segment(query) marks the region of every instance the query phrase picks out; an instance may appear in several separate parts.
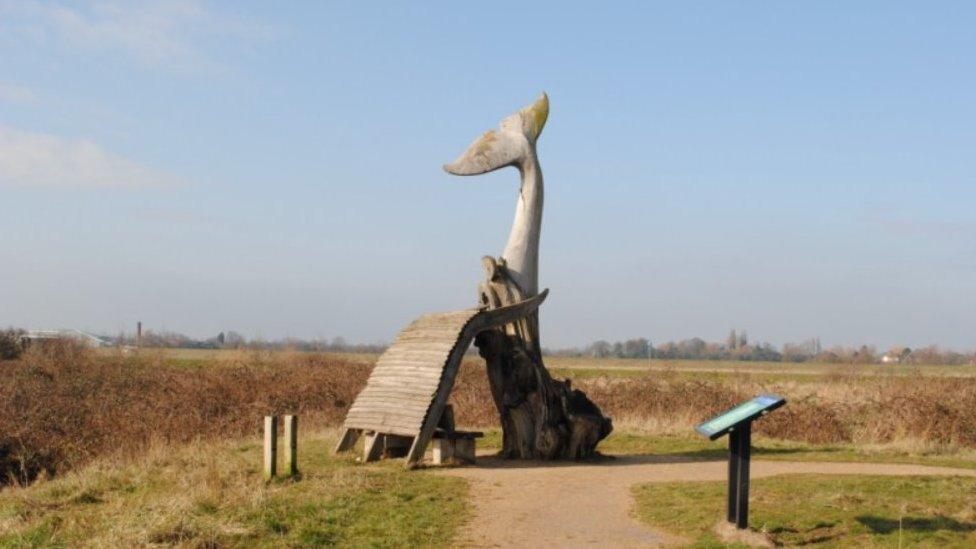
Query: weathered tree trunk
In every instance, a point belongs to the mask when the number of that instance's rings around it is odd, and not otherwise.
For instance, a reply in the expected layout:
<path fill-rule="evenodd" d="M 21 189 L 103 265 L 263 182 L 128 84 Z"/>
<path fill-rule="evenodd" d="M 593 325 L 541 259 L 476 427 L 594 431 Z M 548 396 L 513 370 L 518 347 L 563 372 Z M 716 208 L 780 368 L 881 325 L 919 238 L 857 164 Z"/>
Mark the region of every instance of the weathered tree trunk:
<path fill-rule="evenodd" d="M 481 356 L 486 360 L 488 377 L 493 399 L 500 415 L 503 433 L 503 447 L 500 456 L 511 459 L 578 459 L 591 457 L 595 454 L 596 445 L 612 431 L 612 422 L 582 391 L 572 388 L 570 381 L 553 379 L 543 364 L 539 336 L 537 312 L 519 322 L 479 333 L 475 340 Z M 526 297 L 510 275 L 503 259 L 485 257 L 483 261 L 487 280 L 479 286 L 481 302 L 491 309 L 521 301 Z"/>

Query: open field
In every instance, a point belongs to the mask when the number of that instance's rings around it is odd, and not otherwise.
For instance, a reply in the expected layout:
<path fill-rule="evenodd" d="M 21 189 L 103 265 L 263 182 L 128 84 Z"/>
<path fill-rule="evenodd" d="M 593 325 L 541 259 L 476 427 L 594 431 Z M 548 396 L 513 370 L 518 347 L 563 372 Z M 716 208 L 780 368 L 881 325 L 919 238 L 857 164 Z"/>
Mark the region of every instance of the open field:
<path fill-rule="evenodd" d="M 18 361 L 0 363 L 0 458 L 7 480 L 29 484 L 0 490 L 0 546 L 129 545 L 229 546 L 326 544 L 390 546 L 447 544 L 465 537 L 464 517 L 481 516 L 481 495 L 493 482 L 544 482 L 549 474 L 569 474 L 563 465 L 532 466 L 523 479 L 490 464 L 454 478 L 402 472 L 396 464 L 359 465 L 349 457 L 331 458 L 327 452 L 347 407 L 366 379 L 376 355 L 329 355 L 285 352 L 141 350 L 131 356 L 68 347 L 30 353 Z M 628 360 L 549 359 L 555 373 L 568 375 L 614 419 L 615 432 L 599 446 L 604 453 L 622 457 L 579 469 L 579 490 L 594 489 L 586 483 L 603 477 L 627 509 L 630 487 L 672 470 L 693 479 L 697 466 L 720 476 L 726 454 L 725 441 L 707 442 L 692 431 L 694 424 L 758 392 L 773 392 L 789 398 L 790 404 L 757 424 L 755 458 L 771 471 L 791 472 L 792 463 L 831 463 L 831 472 L 870 470 L 869 462 L 892 467 L 941 466 L 971 474 L 976 467 L 976 381 L 961 367 L 883 372 L 850 368 L 813 373 L 799 370 L 812 365 L 683 362 L 642 365 Z M 859 521 L 851 513 L 831 519 L 823 541 L 829 544 L 892 543 L 891 522 L 908 516 L 915 530 L 901 533 L 905 542 L 958 544 L 971 541 L 969 510 L 957 505 L 971 484 L 960 483 L 944 502 L 933 495 L 939 479 L 906 480 L 896 494 L 885 492 L 886 480 L 870 478 L 861 483 L 837 479 L 824 494 L 852 493 L 872 521 Z M 302 415 L 302 480 L 263 484 L 259 477 L 258 421 L 265 413 L 295 413 Z M 709 523 L 689 509 L 666 520 L 649 509 L 664 509 L 683 487 L 665 483 L 637 490 L 642 518 L 659 541 L 671 537 L 709 545 L 717 483 L 701 484 Z M 481 361 L 473 358 L 463 365 L 452 398 L 460 425 L 488 431 L 480 447 L 487 452 L 499 446 L 500 436 Z M 779 516 L 773 511 L 804 477 L 765 479 L 771 512 L 755 510 L 785 543 L 811 539 L 819 530 L 803 516 Z M 920 502 L 906 514 L 887 505 L 897 497 Z M 955 514 L 945 519 L 931 513 L 943 504 Z M 480 492 L 465 498 L 472 481 Z M 823 470 L 804 464 L 803 471 Z"/>
<path fill-rule="evenodd" d="M 736 375 L 746 374 L 788 378 L 792 377 L 799 378 L 810 376 L 877 376 L 976 377 L 976 365 L 902 364 L 885 365 L 875 364 L 861 364 L 857 365 L 807 362 L 802 363 L 782 362 L 637 359 L 547 356 L 543 358 L 548 368 L 556 372 L 562 372 L 571 377 L 591 377 L 602 375 L 629 377 L 655 372 L 668 372 L 694 374 L 708 373 Z M 289 354 L 293 355 L 314 354 L 295 351 L 258 351 L 223 349 L 219 350 L 201 349 L 142 349 L 143 354 L 157 354 L 178 363 L 193 364 L 209 364 L 235 362 L 256 355 Z M 349 361 L 372 364 L 379 355 L 370 353 L 329 353 L 330 356 Z M 99 354 L 111 355 L 117 352 L 113 349 L 100 349 Z"/>
<path fill-rule="evenodd" d="M 269 412 L 300 412 L 311 426 L 336 427 L 368 375 L 374 355 L 330 355 L 283 352 L 143 350 L 132 356 L 65 348 L 56 352 L 32 353 L 18 361 L 3 363 L 6 374 L 0 381 L 0 464 L 6 474 L 25 481 L 43 470 L 49 474 L 69 469 L 110 451 L 137 453 L 155 441 L 176 442 L 244 435 L 257 429 L 257 418 Z M 757 436 L 785 442 L 853 448 L 861 452 L 889 451 L 908 456 L 961 456 L 976 449 L 976 378 L 927 375 L 926 369 L 898 375 L 862 375 L 856 370 L 820 375 L 736 372 L 737 363 L 715 363 L 726 371 L 702 373 L 698 364 L 647 372 L 619 367 L 620 360 L 594 364 L 569 359 L 553 365 L 555 374 L 565 373 L 613 418 L 617 434 L 697 440 L 693 425 L 757 393 L 776 393 L 788 398 L 791 404 L 759 424 Z M 498 428 L 496 415 L 480 360 L 473 358 L 464 364 L 452 397 L 460 424 L 480 429 Z"/>

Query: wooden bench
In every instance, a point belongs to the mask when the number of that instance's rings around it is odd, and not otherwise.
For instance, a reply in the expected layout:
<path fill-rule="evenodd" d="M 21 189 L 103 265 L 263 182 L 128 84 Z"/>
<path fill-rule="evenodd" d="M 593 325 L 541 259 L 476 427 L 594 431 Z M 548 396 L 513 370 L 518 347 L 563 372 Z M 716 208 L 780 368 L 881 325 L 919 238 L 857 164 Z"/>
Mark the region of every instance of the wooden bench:
<path fill-rule="evenodd" d="M 436 431 L 433 436 L 432 462 L 436 465 L 450 464 L 456 462 L 471 464 L 475 463 L 476 455 L 476 439 L 483 437 L 483 433 L 458 431 L 449 432 L 445 431 Z"/>
<path fill-rule="evenodd" d="M 436 465 L 440 465 L 460 463 L 471 464 L 475 463 L 476 455 L 476 439 L 483 437 L 483 433 L 479 432 L 456 431 L 453 408 L 451 404 L 447 404 L 444 408 L 441 418 L 433 435 L 432 462 Z"/>
<path fill-rule="evenodd" d="M 438 428 L 447 433 L 456 431 L 443 428 L 442 417 L 462 359 L 475 336 L 480 332 L 512 323 L 534 312 L 547 297 L 548 290 L 515 304 L 492 309 L 474 309 L 421 316 L 399 333 L 395 341 L 379 358 L 366 384 L 349 409 L 344 424 L 344 432 L 334 451 L 339 452 L 352 450 L 359 437 L 365 435 L 363 460 L 367 462 L 386 457 L 404 456 L 408 467 L 418 466 Z M 466 433 L 462 438 L 453 434 L 444 439 L 444 453 L 474 457 L 474 437 Z"/>

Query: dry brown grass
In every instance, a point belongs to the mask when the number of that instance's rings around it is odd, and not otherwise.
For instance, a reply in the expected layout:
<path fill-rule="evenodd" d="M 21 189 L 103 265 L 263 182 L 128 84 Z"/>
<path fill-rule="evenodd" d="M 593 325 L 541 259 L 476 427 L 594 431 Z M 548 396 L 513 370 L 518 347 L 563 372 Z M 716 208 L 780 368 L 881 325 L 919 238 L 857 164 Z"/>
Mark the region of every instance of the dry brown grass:
<path fill-rule="evenodd" d="M 898 444 L 919 449 L 976 448 L 976 379 L 914 376 L 867 377 L 837 374 L 803 381 L 769 381 L 760 375 L 716 376 L 713 380 L 703 376 L 689 376 L 674 372 L 656 372 L 640 377 L 599 377 L 581 380 L 577 385 L 614 420 L 616 428 L 654 434 L 689 434 L 694 425 L 746 399 L 761 393 L 773 393 L 786 397 L 790 404 L 757 424 L 758 434 L 773 438 L 811 443 Z M 459 421 L 467 426 L 492 427 L 497 425 L 482 368 L 473 360 L 463 367 L 453 396 Z"/>
<path fill-rule="evenodd" d="M 176 443 L 257 434 L 260 416 L 270 413 L 300 413 L 304 426 L 329 427 L 339 426 L 349 405 L 366 380 L 371 366 L 362 360 L 308 353 L 242 353 L 213 362 L 182 363 L 160 353 L 129 357 L 96 355 L 76 347 L 63 346 L 33 350 L 18 361 L 2 363 L 4 374 L 0 379 L 0 475 L 23 483 L 41 473 L 54 474 L 107 454 L 133 455 L 157 443 Z M 833 375 L 786 381 L 759 374 L 717 375 L 663 371 L 639 377 L 591 377 L 576 383 L 612 418 L 618 431 L 690 436 L 693 425 L 749 397 L 769 391 L 787 397 L 789 405 L 758 423 L 758 435 L 808 443 L 850 443 L 862 446 L 894 444 L 915 450 L 976 448 L 976 378 Z M 459 424 L 480 429 L 499 426 L 481 361 L 470 359 L 463 365 L 452 397 Z"/>
<path fill-rule="evenodd" d="M 108 453 L 134 454 L 156 443 L 179 443 L 202 439 L 237 437 L 257 431 L 260 417 L 270 413 L 300 413 L 305 423 L 313 427 L 339 424 L 347 407 L 365 381 L 370 367 L 321 355 L 242 355 L 241 360 L 215 368 L 188 368 L 168 363 L 157 356 L 112 357 L 98 356 L 75 345 L 66 343 L 33 349 L 20 360 L 2 363 L 3 375 L 0 379 L 0 476 L 20 482 L 28 481 L 43 472 L 50 475 Z"/>

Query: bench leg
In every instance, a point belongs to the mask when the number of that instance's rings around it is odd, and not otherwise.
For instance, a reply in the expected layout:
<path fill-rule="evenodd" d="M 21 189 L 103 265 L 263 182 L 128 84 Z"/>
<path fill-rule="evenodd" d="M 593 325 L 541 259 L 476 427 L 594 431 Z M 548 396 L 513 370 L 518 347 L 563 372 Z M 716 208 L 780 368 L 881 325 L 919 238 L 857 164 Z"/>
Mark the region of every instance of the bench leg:
<path fill-rule="evenodd" d="M 475 463 L 475 439 L 459 439 L 455 441 L 454 448 L 454 455 L 455 459 L 468 463 Z"/>
<path fill-rule="evenodd" d="M 346 429 L 343 435 L 334 450 L 334 453 L 338 453 L 350 450 L 356 442 L 360 435 L 360 431 L 356 429 Z"/>
<path fill-rule="evenodd" d="M 442 465 L 448 462 L 454 456 L 455 450 L 455 441 L 447 439 L 439 439 L 433 439 L 432 460 L 435 465 Z"/>
<path fill-rule="evenodd" d="M 378 460 L 381 456 L 383 448 L 383 443 L 384 435 L 376 433 L 366 435 L 364 447 L 363 462 L 369 462 Z"/>

